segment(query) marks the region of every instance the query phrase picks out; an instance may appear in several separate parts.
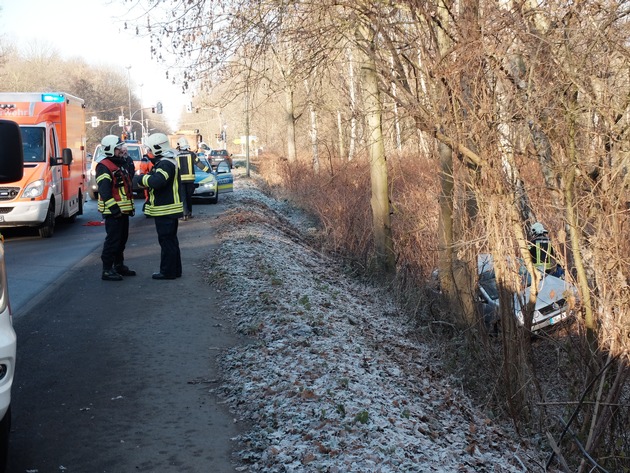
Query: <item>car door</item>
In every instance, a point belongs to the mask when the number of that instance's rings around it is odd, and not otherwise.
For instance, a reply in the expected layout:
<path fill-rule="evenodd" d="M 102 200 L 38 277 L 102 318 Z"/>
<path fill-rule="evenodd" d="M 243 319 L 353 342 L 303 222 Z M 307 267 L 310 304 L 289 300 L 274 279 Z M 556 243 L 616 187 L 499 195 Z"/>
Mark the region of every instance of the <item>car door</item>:
<path fill-rule="evenodd" d="M 216 173 L 218 185 L 218 191 L 221 195 L 221 193 L 233 192 L 233 175 L 230 169 L 229 163 L 225 161 L 221 161 L 217 166 Z"/>

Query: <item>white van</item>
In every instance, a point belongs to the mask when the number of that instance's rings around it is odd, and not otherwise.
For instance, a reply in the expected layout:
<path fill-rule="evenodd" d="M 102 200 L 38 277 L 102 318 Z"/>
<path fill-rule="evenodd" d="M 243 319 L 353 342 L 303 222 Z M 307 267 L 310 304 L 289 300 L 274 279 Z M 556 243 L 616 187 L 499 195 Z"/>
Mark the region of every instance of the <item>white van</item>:
<path fill-rule="evenodd" d="M 14 378 L 16 355 L 16 336 L 12 323 L 12 317 L 9 299 L 3 240 L 0 236 L 0 472 L 5 472 L 8 455 L 9 437 L 11 422 L 11 390 Z M 0 184 L 11 183 L 22 179 L 23 173 L 23 152 L 20 128 L 15 122 L 0 119 Z M 6 190 L 0 185 L 0 193 Z"/>

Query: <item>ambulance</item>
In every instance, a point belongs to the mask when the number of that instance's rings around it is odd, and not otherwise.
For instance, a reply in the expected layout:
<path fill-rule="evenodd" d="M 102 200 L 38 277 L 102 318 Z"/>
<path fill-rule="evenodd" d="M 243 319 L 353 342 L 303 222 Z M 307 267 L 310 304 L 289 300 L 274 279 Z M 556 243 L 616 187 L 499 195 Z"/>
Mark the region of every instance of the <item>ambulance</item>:
<path fill-rule="evenodd" d="M 22 180 L 0 185 L 0 227 L 35 227 L 43 239 L 53 236 L 56 220 L 61 218 L 73 221 L 83 213 L 87 185 L 85 109 L 84 100 L 65 93 L 16 92 L 12 93 L 0 93 L 0 119 L 15 121 L 21 129 L 24 161 L 24 171 Z"/>

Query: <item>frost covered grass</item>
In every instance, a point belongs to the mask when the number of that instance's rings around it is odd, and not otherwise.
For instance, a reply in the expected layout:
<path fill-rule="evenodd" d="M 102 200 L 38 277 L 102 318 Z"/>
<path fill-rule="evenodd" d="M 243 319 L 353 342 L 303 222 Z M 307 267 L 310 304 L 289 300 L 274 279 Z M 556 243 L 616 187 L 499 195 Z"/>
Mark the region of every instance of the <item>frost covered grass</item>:
<path fill-rule="evenodd" d="M 237 470 L 253 472 L 504 472 L 543 471 L 541 455 L 516 437 L 508 425 L 496 425 L 474 407 L 452 380 L 442 374 L 434 350 L 414 339 L 413 330 L 386 293 L 344 276 L 333 259 L 316 251 L 308 242 L 309 219 L 296 210 L 263 194 L 252 179 L 236 179 L 234 195 L 224 197 L 227 208 L 218 221 L 220 248 L 207 266 L 211 282 L 231 288 L 221 293 L 223 308 L 241 332 L 250 336 L 254 342 L 231 350 L 222 357 L 223 381 L 220 391 L 237 419 L 252 427 L 238 439 Z"/>

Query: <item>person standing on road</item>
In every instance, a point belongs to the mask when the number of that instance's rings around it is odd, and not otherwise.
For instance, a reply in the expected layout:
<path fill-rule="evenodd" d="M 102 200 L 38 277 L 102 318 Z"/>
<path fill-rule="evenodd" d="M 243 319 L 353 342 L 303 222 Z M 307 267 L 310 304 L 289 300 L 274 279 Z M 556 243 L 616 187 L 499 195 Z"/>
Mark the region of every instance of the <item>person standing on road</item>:
<path fill-rule="evenodd" d="M 101 256 L 103 266 L 102 279 L 108 281 L 118 281 L 123 280 L 123 276 L 135 276 L 136 272 L 128 268 L 124 263 L 124 252 L 129 232 L 129 217 L 134 215 L 135 211 L 134 207 L 132 181 L 134 172 L 133 161 L 124 155 L 124 142 L 115 135 L 107 135 L 101 141 L 104 157 L 97 165 L 95 171 L 95 178 L 98 188 L 98 211 L 104 216 L 106 235 Z"/>
<path fill-rule="evenodd" d="M 149 136 L 147 142 L 153 156 L 152 161 L 153 167 L 148 174 L 139 174 L 134 177 L 134 184 L 144 187 L 149 189 L 149 198 L 144 209 L 146 215 L 154 218 L 158 241 L 161 248 L 160 271 L 152 274 L 152 278 L 157 280 L 174 279 L 182 276 L 181 254 L 177 234 L 179 218 L 183 217 L 183 204 L 180 193 L 181 181 L 174 150 L 170 147 L 168 137 L 162 133 L 157 133 Z"/>
<path fill-rule="evenodd" d="M 193 219 L 192 208 L 192 198 L 195 188 L 195 174 L 194 165 L 206 172 L 210 171 L 209 167 L 203 164 L 195 152 L 191 151 L 188 141 L 185 137 L 181 137 L 178 141 L 177 146 L 178 153 L 177 158 L 178 165 L 182 183 L 182 198 L 184 205 L 184 213 L 183 220 Z"/>

